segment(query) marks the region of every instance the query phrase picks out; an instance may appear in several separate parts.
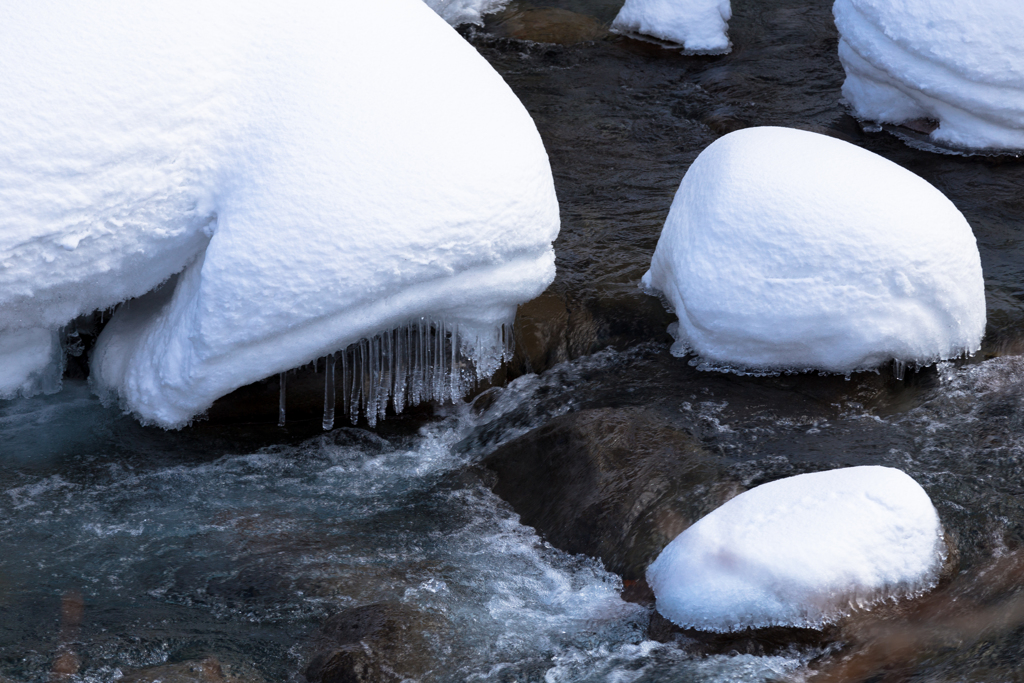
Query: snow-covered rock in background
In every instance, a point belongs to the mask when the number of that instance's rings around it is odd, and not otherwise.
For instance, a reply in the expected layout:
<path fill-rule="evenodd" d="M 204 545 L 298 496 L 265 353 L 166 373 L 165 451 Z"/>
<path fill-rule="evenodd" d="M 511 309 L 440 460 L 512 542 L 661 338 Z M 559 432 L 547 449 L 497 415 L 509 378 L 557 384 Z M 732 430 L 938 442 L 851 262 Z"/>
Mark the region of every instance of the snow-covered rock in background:
<path fill-rule="evenodd" d="M 713 54 L 723 54 L 730 51 L 731 46 L 727 36 L 728 22 L 731 17 L 731 0 L 626 0 L 610 27 L 613 32 L 636 37 L 651 37 L 670 44 L 682 46 L 687 52 Z"/>
<path fill-rule="evenodd" d="M 657 598 L 657 610 L 679 626 L 721 632 L 773 626 L 819 628 L 847 614 L 852 605 L 863 608 L 885 599 L 912 596 L 936 586 L 945 557 L 940 520 L 926 492 L 904 472 L 887 467 L 865 466 L 795 476 L 761 485 L 732 499 L 677 536 L 648 568 L 647 579 Z"/>
<path fill-rule="evenodd" d="M 874 368 L 892 359 L 921 365 L 980 349 L 986 318 L 984 286 L 976 241 L 966 219 L 944 195 L 918 176 L 877 155 L 831 137 L 793 129 L 766 127 L 740 130 L 713 142 L 692 164 L 678 189 L 643 285 L 665 297 L 678 316 L 676 354 L 695 351 L 709 367 L 767 372 L 812 369 L 843 373 Z"/>
<path fill-rule="evenodd" d="M 483 15 L 488 14 L 502 10 L 511 0 L 423 0 L 453 27 L 469 23 L 479 25 L 483 23 Z"/>
<path fill-rule="evenodd" d="M 1024 150 L 1024 3 L 1014 0 L 836 0 L 833 10 L 840 34 L 839 55 L 847 75 L 842 92 L 860 118 L 896 124 L 922 118 L 938 120 L 940 125 L 929 137 L 944 146 Z"/>
<path fill-rule="evenodd" d="M 0 399 L 9 399 L 20 395 L 28 396 L 40 393 L 51 393 L 60 389 L 63 369 L 63 355 L 58 334 L 54 331 L 44 328 L 12 329 L 0 334 Z"/>
<path fill-rule="evenodd" d="M 71 4 L 39 2 L 4 9 L 0 18 L 0 92 L 0 222 L 0 331 L 56 327 L 76 316 L 142 294 L 190 264 L 171 286 L 120 308 L 96 345 L 91 378 L 100 391 L 112 391 L 145 421 L 178 426 L 236 387 L 293 367 L 361 339 L 424 318 L 461 326 L 469 356 L 493 368 L 493 339 L 521 303 L 541 292 L 554 276 L 552 242 L 558 231 L 558 211 L 548 159 L 533 122 L 510 89 L 480 55 L 420 0 L 380 0 L 370 3 L 251 4 L 206 0 L 157 5 L 94 0 Z M 386 50 L 372 26 L 387 28 Z"/>

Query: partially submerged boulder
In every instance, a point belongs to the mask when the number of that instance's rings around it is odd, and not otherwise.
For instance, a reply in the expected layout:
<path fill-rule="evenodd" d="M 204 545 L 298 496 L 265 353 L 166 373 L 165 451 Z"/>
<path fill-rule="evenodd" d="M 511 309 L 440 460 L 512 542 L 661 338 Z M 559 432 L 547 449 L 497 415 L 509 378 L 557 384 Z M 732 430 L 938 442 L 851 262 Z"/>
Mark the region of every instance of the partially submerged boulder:
<path fill-rule="evenodd" d="M 605 408 L 579 411 L 558 418 L 498 448 L 482 465 L 498 475 L 492 489 L 513 506 L 524 524 L 532 526 L 554 546 L 571 553 L 583 553 L 600 558 L 608 569 L 630 580 L 642 578 L 645 567 L 669 540 L 735 493 L 737 486 L 725 480 L 722 470 L 693 437 L 641 408 Z"/>

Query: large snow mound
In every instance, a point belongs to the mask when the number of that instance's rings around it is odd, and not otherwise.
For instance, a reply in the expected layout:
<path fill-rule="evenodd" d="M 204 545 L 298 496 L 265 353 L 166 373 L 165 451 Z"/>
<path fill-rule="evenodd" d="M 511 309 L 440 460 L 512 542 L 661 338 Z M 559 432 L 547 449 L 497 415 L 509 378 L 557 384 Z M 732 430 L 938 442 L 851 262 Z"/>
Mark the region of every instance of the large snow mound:
<path fill-rule="evenodd" d="M 985 295 L 979 253 L 970 225 L 950 201 L 926 181 L 880 156 L 831 137 L 792 129 L 768 127 L 741 130 L 720 138 L 703 151 L 687 171 L 676 194 L 643 285 L 663 295 L 678 315 L 676 354 L 693 349 L 709 367 L 766 372 L 813 369 L 842 373 L 876 368 L 890 359 L 922 365 L 978 350 L 985 326 Z"/>
<path fill-rule="evenodd" d="M 465 24 L 471 24 L 482 25 L 484 15 L 500 11 L 508 4 L 510 0 L 424 0 L 428 5 L 452 26 L 459 26 Z"/>
<path fill-rule="evenodd" d="M 681 627 L 721 632 L 773 626 L 819 628 L 847 614 L 851 608 L 865 608 L 881 600 L 914 595 L 936 586 L 945 556 L 941 525 L 936 511 L 925 491 L 906 474 L 890 467 L 865 466 L 801 475 L 761 485 L 732 499 L 676 537 L 648 568 L 647 579 L 656 596 L 658 611 Z"/>
<path fill-rule="evenodd" d="M 55 328 L 77 315 L 145 293 L 188 265 L 175 282 L 118 310 L 96 344 L 91 379 L 99 391 L 113 392 L 144 420 L 167 426 L 182 424 L 236 387 L 293 367 L 372 335 L 425 318 L 463 327 L 465 340 L 490 339 L 512 318 L 516 305 L 540 293 L 554 276 L 552 242 L 558 231 L 558 210 L 547 156 L 533 122 L 510 89 L 478 53 L 420 0 L 376 0 L 370 3 L 244 3 L 205 0 L 155 5 L 97 0 L 78 3 L 25 3 L 2 10 L 0 97 L 0 329 Z M 386 38 L 365 28 L 386 27 Z"/>
<path fill-rule="evenodd" d="M 836 0 L 833 10 L 840 35 L 839 56 L 847 75 L 842 91 L 858 116 L 876 121 L 899 124 L 915 119 L 937 119 L 940 125 L 929 136 L 943 146 L 1024 150 L 1024 23 L 1024 2 L 1011 0 Z"/>
<path fill-rule="evenodd" d="M 731 0 L 626 0 L 610 27 L 613 32 L 640 38 L 653 38 L 658 41 L 683 47 L 687 52 L 713 54 L 723 54 L 730 51 L 731 46 L 727 36 L 728 22 L 731 17 Z"/>

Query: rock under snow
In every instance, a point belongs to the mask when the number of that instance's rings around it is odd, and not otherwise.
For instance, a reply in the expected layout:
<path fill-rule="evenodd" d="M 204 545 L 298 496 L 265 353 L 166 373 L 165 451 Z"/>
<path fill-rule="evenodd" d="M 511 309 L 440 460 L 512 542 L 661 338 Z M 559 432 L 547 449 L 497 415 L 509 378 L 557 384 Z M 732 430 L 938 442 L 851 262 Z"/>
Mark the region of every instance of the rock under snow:
<path fill-rule="evenodd" d="M 500 11 L 508 4 L 509 0 L 423 0 L 428 5 L 451 25 L 456 26 L 467 24 L 483 25 L 483 15 Z"/>
<path fill-rule="evenodd" d="M 667 43 L 673 46 L 682 46 L 688 53 L 723 54 L 730 51 L 731 45 L 727 36 L 728 22 L 731 17 L 731 0 L 626 0 L 610 27 L 613 32 L 643 39 L 653 38 L 657 42 Z"/>
<path fill-rule="evenodd" d="M 675 538 L 648 569 L 646 577 L 656 596 L 658 611 L 679 626 L 721 632 L 776 626 L 819 628 L 848 613 L 851 608 L 864 608 L 884 599 L 911 596 L 936 586 L 945 556 L 940 520 L 927 494 L 914 480 L 899 470 L 874 465 L 800 475 L 764 484 L 735 497 Z"/>
<path fill-rule="evenodd" d="M 847 75 L 842 92 L 860 118 L 897 124 L 917 119 L 936 119 L 940 126 L 929 135 L 939 145 L 961 148 L 1024 150 L 1024 23 L 1024 3 L 1012 0 L 836 0 L 833 9 L 840 35 L 839 55 Z"/>
<path fill-rule="evenodd" d="M 643 285 L 665 297 L 678 316 L 674 353 L 697 352 L 706 367 L 764 372 L 815 369 L 840 373 L 872 369 L 889 360 L 924 364 L 978 350 L 985 327 L 985 295 L 979 254 L 971 228 L 953 204 L 926 181 L 880 156 L 831 137 L 793 129 L 768 127 L 739 130 L 715 141 L 692 164 L 678 189 Z"/>
<path fill-rule="evenodd" d="M 69 5 L 45 2 L 11 6 L 0 17 L 0 92 L 0 334 L 35 327 L 53 329 L 80 314 L 143 294 L 187 266 L 175 282 L 120 309 L 99 338 L 92 360 L 92 381 L 100 391 L 111 391 L 144 420 L 167 426 L 180 425 L 234 388 L 296 366 L 366 337 L 422 320 L 460 328 L 462 352 L 493 370 L 495 345 L 517 304 L 539 294 L 554 276 L 552 241 L 558 232 L 558 211 L 549 164 L 535 125 L 514 94 L 480 55 L 420 0 L 376 0 L 370 3 L 251 4 L 204 0 L 158 5 L 94 0 Z M 390 47 L 383 49 L 373 26 L 383 27 Z"/>

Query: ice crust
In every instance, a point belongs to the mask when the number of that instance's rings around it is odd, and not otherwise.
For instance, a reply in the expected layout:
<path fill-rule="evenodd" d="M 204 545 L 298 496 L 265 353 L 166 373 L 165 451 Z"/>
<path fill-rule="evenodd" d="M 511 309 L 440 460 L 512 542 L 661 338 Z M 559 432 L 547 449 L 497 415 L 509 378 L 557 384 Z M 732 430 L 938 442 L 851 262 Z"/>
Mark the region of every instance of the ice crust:
<path fill-rule="evenodd" d="M 706 367 L 761 372 L 815 369 L 840 373 L 873 369 L 890 360 L 922 365 L 978 350 L 986 322 L 984 287 L 977 243 L 965 218 L 945 196 L 918 176 L 877 155 L 831 137 L 793 129 L 766 127 L 745 129 L 720 138 L 699 155 L 686 174 L 676 194 L 643 286 L 664 296 L 678 315 L 674 353 L 697 352 Z"/>
<path fill-rule="evenodd" d="M 722 54 L 729 52 L 731 45 L 727 36 L 728 22 L 731 17 L 731 0 L 626 0 L 610 27 L 613 32 L 640 38 L 649 37 L 674 45 L 682 46 L 686 51 L 695 53 Z"/>
<path fill-rule="evenodd" d="M 459 26 L 465 24 L 483 25 L 483 15 L 493 13 L 501 10 L 508 4 L 509 0 L 424 0 L 433 10 L 452 26 Z"/>
<path fill-rule="evenodd" d="M 833 10 L 840 35 L 839 56 L 847 75 L 842 92 L 858 116 L 876 121 L 897 124 L 916 119 L 934 119 L 941 125 L 929 135 L 933 141 L 945 146 L 982 149 L 1024 150 L 1024 13 L 1024 4 L 1015 0 L 836 0 Z"/>
<path fill-rule="evenodd" d="M 917 594 L 936 586 L 945 556 L 941 524 L 927 493 L 911 478 L 899 470 L 875 465 L 800 475 L 761 485 L 732 499 L 675 538 L 648 569 L 646 579 L 656 594 L 658 611 L 679 626 L 719 632 L 776 626 L 819 628 L 856 609 L 868 607 L 879 601 Z"/>
<path fill-rule="evenodd" d="M 533 122 L 514 94 L 480 55 L 420 0 L 381 0 L 370 3 L 247 4 L 209 0 L 156 5 L 125 2 L 36 3 L 7 7 L 0 17 L 0 52 L 7 67 L 0 75 L 0 258 L 0 336 L 28 328 L 56 329 L 78 315 L 140 296 L 118 310 L 97 341 L 91 366 L 94 388 L 116 396 L 145 421 L 180 426 L 233 388 L 299 365 L 365 338 L 423 319 L 461 327 L 464 339 L 490 338 L 512 319 L 516 305 L 540 293 L 554 276 L 552 241 L 558 233 L 558 211 L 548 159 Z M 493 365 L 487 350 L 463 347 L 471 360 Z M 386 25 L 388 37 L 364 29 Z"/>

